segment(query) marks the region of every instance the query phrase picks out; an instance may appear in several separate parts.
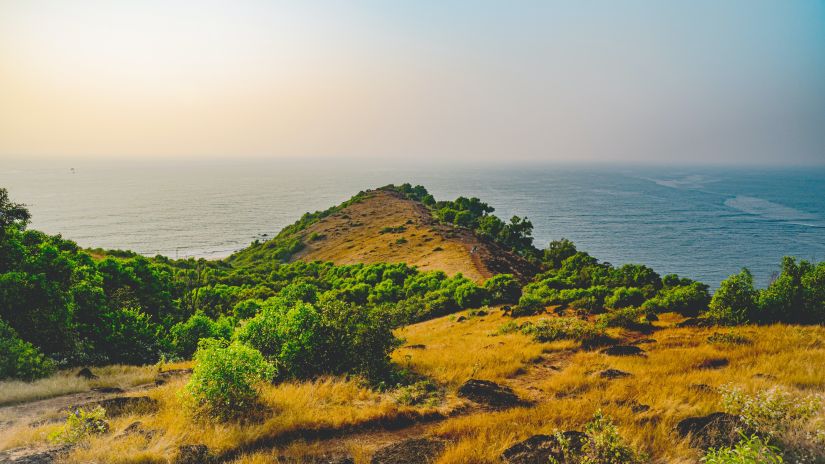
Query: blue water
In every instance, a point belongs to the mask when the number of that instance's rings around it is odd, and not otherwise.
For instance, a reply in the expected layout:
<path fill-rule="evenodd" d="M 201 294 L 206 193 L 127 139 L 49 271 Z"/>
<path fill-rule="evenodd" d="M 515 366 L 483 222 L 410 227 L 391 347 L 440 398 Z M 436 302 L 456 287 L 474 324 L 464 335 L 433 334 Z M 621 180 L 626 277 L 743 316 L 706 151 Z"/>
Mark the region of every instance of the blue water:
<path fill-rule="evenodd" d="M 147 255 L 222 257 L 258 238 L 272 235 L 307 211 L 322 209 L 345 200 L 362 189 L 406 181 L 425 185 L 438 199 L 452 199 L 459 195 L 477 196 L 494 206 L 499 217 L 526 216 L 533 220 L 536 244 L 543 247 L 550 239 L 566 237 L 598 258 L 616 264 L 635 262 L 649 264 L 662 274 L 675 272 L 716 286 L 721 279 L 747 265 L 762 285 L 767 282 L 784 254 L 812 260 L 825 260 L 825 169 L 613 168 L 555 166 L 410 168 L 374 166 L 368 163 L 188 162 L 157 162 L 76 164 L 7 163 L 0 164 L 0 186 L 8 188 L 13 199 L 28 204 L 33 214 L 32 227 L 73 239 L 83 246 L 131 249 Z"/>

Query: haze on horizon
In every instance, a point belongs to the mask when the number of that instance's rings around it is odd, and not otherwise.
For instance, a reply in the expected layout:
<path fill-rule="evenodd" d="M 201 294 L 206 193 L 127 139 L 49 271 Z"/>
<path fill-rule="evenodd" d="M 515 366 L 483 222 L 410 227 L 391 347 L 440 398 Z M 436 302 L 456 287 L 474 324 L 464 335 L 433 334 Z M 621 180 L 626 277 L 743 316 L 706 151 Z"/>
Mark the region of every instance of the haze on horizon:
<path fill-rule="evenodd" d="M 825 2 L 752 0 L 727 1 L 411 2 L 220 2 L 0 0 L 0 160 L 49 158 L 258 157 L 274 158 L 359 157 L 399 160 L 511 161 L 768 164 L 791 165 L 825 164 Z"/>

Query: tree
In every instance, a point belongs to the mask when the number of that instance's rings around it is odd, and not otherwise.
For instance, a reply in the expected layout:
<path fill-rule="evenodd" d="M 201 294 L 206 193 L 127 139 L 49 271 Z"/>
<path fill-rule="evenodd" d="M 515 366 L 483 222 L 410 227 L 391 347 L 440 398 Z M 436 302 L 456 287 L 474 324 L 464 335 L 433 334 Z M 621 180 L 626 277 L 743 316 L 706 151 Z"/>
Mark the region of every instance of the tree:
<path fill-rule="evenodd" d="M 9 198 L 7 189 L 3 188 L 0 188 L 0 237 L 4 232 L 5 228 L 16 224 L 22 228 L 25 228 L 29 221 L 31 216 L 27 208 L 22 204 L 12 202 Z"/>
<path fill-rule="evenodd" d="M 573 242 L 565 238 L 561 238 L 560 240 L 554 240 L 549 243 L 548 247 L 544 250 L 543 257 L 543 261 L 550 267 L 554 269 L 559 269 L 564 261 L 578 252 Z"/>
<path fill-rule="evenodd" d="M 757 293 L 753 284 L 753 276 L 747 268 L 743 268 L 740 273 L 731 276 L 721 282 L 720 287 L 712 297 L 706 317 L 719 324 L 730 325 L 748 322 L 753 315 L 757 305 Z"/>

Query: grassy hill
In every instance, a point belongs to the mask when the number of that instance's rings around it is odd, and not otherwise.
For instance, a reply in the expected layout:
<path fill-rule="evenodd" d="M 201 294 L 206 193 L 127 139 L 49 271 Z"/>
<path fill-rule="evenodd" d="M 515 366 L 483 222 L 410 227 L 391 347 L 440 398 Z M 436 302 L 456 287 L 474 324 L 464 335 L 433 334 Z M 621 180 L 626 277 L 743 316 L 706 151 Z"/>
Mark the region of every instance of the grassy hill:
<path fill-rule="evenodd" d="M 427 206 L 390 189 L 377 189 L 360 193 L 351 200 L 286 228 L 275 238 L 267 242 L 253 245 L 234 254 L 227 260 L 234 264 L 259 262 L 263 260 L 283 258 L 287 255 L 271 251 L 287 248 L 291 250 L 289 261 L 328 261 L 340 265 L 344 264 L 403 263 L 416 266 L 421 270 L 439 270 L 451 275 L 459 273 L 476 282 L 481 282 L 496 274 L 509 273 L 524 281 L 529 280 L 538 270 L 535 265 L 491 240 L 477 235 L 472 230 L 438 221 Z"/>

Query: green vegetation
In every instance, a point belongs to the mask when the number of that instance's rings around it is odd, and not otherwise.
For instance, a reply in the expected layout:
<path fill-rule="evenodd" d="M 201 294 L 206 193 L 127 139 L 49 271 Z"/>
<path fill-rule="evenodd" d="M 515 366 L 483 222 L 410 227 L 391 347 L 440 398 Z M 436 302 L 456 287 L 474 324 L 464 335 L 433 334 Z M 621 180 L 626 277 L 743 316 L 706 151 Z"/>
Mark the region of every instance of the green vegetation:
<path fill-rule="evenodd" d="M 560 461 L 550 456 L 550 463 L 555 464 L 567 463 L 572 464 L 639 464 L 647 462 L 647 457 L 630 447 L 620 435 L 617 428 L 611 419 L 600 411 L 596 411 L 592 420 L 585 425 L 585 439 L 580 441 L 568 438 L 563 434 L 559 433 L 554 435 L 560 446 L 562 458 Z"/>
<path fill-rule="evenodd" d="M 44 356 L 42 352 L 30 343 L 20 339 L 15 331 L 4 321 L 0 319 L 0 379 L 15 378 L 25 380 L 33 380 L 53 374 L 56 364 L 50 359 Z"/>
<path fill-rule="evenodd" d="M 727 448 L 710 449 L 701 460 L 702 463 L 709 464 L 780 464 L 784 462 L 779 448 L 770 445 L 764 440 L 757 435 L 745 436 L 733 447 Z"/>
<path fill-rule="evenodd" d="M 225 341 L 212 339 L 204 339 L 200 343 L 195 356 L 196 364 L 185 391 L 189 394 L 190 406 L 196 414 L 219 420 L 227 420 L 249 415 L 257 404 L 261 383 L 272 379 L 276 370 L 262 355 L 259 351 L 237 342 L 229 344 Z"/>
<path fill-rule="evenodd" d="M 65 423 L 62 427 L 48 437 L 51 442 L 67 444 L 74 444 L 92 435 L 106 433 L 109 429 L 109 425 L 105 420 L 106 412 L 100 405 L 95 408 L 90 410 L 80 408 L 69 412 Z"/>

